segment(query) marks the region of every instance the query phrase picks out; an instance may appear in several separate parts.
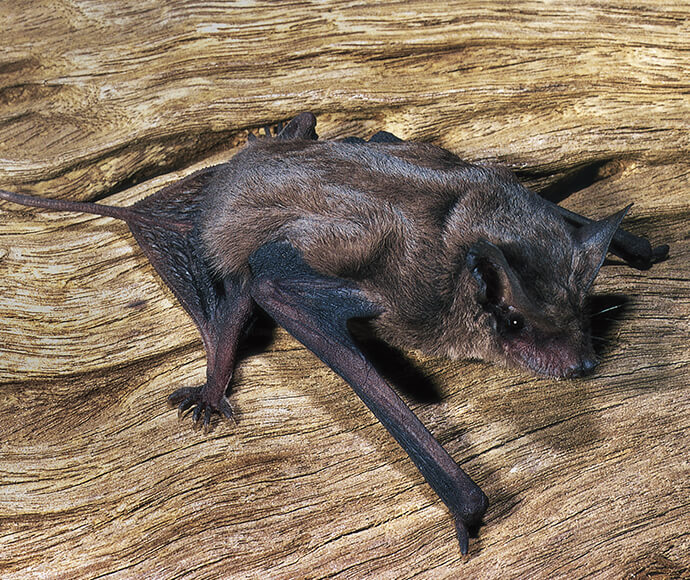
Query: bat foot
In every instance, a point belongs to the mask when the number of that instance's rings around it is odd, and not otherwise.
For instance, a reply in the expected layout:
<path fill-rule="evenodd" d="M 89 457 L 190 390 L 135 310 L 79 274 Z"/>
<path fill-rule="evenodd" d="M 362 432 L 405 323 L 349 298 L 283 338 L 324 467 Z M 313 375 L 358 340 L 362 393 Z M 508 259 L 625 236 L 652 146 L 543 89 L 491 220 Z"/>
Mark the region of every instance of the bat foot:
<path fill-rule="evenodd" d="M 173 407 L 177 407 L 180 418 L 191 412 L 192 418 L 195 428 L 203 428 L 206 433 L 211 429 L 211 420 L 214 415 L 218 415 L 222 418 L 230 420 L 234 419 L 234 415 L 233 410 L 226 398 L 222 395 L 219 400 L 209 401 L 207 395 L 205 386 L 187 387 L 181 388 L 172 393 L 168 398 L 168 404 Z"/>

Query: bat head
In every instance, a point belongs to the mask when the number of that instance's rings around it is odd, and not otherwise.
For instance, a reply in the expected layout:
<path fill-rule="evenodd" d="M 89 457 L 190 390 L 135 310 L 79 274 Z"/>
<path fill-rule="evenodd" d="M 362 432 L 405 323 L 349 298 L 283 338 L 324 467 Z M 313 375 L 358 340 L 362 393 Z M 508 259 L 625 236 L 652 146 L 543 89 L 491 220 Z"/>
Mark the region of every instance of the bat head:
<path fill-rule="evenodd" d="M 489 353 L 481 353 L 481 358 L 504 362 L 511 366 L 525 367 L 536 373 L 556 377 L 579 376 L 593 369 L 597 363 L 592 344 L 586 302 L 587 293 L 603 262 L 612 238 L 628 208 L 609 217 L 581 228 L 572 234 L 564 229 L 565 239 L 534 239 L 528 244 L 503 244 L 498 240 L 479 239 L 467 250 L 465 262 L 467 270 L 477 286 L 475 298 L 479 309 L 478 319 L 488 326 L 491 340 L 483 346 Z"/>

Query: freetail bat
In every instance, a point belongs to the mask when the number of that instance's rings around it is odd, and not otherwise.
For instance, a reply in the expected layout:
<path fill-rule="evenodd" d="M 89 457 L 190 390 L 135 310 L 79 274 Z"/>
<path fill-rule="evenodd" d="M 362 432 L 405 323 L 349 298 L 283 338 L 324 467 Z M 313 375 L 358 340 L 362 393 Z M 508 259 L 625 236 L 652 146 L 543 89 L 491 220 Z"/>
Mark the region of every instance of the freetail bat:
<path fill-rule="evenodd" d="M 182 413 L 191 411 L 194 423 L 209 426 L 213 415 L 233 416 L 226 394 L 233 373 L 238 343 L 258 306 L 347 381 L 408 454 L 453 515 L 462 554 L 468 553 L 468 533 L 479 526 L 489 500 L 381 377 L 350 335 L 348 320 L 368 318 L 379 336 L 396 347 L 454 358 L 479 358 L 555 377 L 576 377 L 595 367 L 585 299 L 609 249 L 635 267 L 645 268 L 667 256 L 668 246 L 651 247 L 648 242 L 618 228 L 628 208 L 596 222 L 571 213 L 525 189 L 508 169 L 464 162 L 450 152 L 430 144 L 405 142 L 383 131 L 369 139 L 317 140 L 314 115 L 302 112 L 273 137 L 253 139 L 227 163 L 203 169 L 128 207 L 45 199 L 0 190 L 0 198 L 25 205 L 98 214 L 124 220 L 151 263 L 198 326 L 207 354 L 206 385 L 178 389 L 168 399 Z"/>

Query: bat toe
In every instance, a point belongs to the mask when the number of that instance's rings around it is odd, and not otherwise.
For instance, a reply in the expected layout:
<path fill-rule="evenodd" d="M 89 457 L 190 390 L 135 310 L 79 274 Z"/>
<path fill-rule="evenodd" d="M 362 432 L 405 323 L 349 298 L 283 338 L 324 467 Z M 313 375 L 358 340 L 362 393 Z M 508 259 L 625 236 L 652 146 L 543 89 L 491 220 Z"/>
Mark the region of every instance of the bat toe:
<path fill-rule="evenodd" d="M 223 397 L 219 404 L 218 411 L 220 415 L 224 418 L 228 420 L 235 420 L 234 413 L 233 409 L 225 397 Z"/>

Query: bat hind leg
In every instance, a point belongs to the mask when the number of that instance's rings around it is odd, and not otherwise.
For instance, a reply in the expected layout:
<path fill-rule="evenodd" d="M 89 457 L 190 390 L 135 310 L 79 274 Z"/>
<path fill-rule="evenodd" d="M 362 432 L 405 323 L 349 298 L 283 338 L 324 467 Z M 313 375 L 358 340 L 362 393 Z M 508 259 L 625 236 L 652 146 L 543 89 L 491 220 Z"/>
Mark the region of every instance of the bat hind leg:
<path fill-rule="evenodd" d="M 248 291 L 236 280 L 229 279 L 224 281 L 224 297 L 218 300 L 213 312 L 209 316 L 201 331 L 207 355 L 207 382 L 201 386 L 180 388 L 172 393 L 167 400 L 170 405 L 177 408 L 180 417 L 190 411 L 195 426 L 210 429 L 212 417 L 216 414 L 225 419 L 233 419 L 233 410 L 226 396 L 226 390 L 231 380 L 236 362 L 238 345 L 252 313 L 253 303 Z"/>

